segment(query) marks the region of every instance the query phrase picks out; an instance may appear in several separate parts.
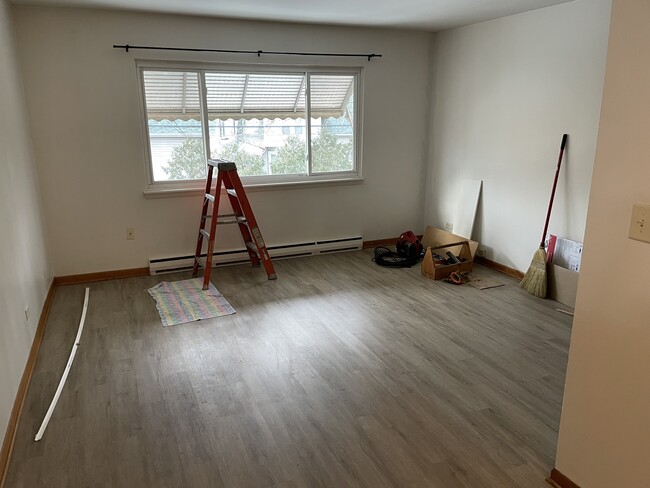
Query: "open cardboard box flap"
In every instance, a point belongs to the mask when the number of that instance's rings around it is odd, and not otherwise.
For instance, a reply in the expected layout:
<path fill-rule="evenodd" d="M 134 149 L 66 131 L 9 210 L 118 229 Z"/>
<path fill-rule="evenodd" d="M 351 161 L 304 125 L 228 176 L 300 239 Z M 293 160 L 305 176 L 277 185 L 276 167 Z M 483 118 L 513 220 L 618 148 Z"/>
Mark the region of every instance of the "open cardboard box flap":
<path fill-rule="evenodd" d="M 441 246 L 449 244 L 453 244 L 458 242 L 467 241 L 469 245 L 470 252 L 472 260 L 474 259 L 479 245 L 479 243 L 432 226 L 427 226 L 421 242 L 424 248 Z M 445 251 L 450 251 L 456 255 L 460 254 L 462 245 L 446 248 Z"/>
<path fill-rule="evenodd" d="M 547 263 L 548 279 L 548 297 L 572 308 L 575 308 L 576 297 L 578 284 L 579 273 L 559 266 L 555 264 Z"/>

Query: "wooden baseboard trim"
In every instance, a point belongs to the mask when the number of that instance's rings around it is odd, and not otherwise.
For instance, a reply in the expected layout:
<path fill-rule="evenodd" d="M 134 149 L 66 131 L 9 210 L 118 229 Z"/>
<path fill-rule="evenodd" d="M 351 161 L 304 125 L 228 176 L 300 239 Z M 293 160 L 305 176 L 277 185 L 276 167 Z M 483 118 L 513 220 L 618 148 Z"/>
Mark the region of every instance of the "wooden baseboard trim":
<path fill-rule="evenodd" d="M 580 488 L 579 486 L 555 468 L 553 468 L 549 476 L 546 480 L 550 485 L 556 488 Z"/>
<path fill-rule="evenodd" d="M 399 239 L 399 237 L 389 238 L 376 240 L 364 241 L 363 244 L 363 249 L 373 248 L 380 246 L 391 246 L 395 245 Z M 423 235 L 416 235 L 417 239 L 422 240 Z"/>
<path fill-rule="evenodd" d="M 393 237 L 395 238 L 390 238 L 375 240 L 363 241 L 363 249 L 374 248 L 374 247 L 395 245 L 399 237 Z"/>
<path fill-rule="evenodd" d="M 523 279 L 524 275 L 525 274 L 515 269 L 496 262 L 481 256 L 476 256 L 473 260 L 477 263 L 495 270 L 519 280 Z"/>
<path fill-rule="evenodd" d="M 0 454 L 0 487 L 4 487 L 8 467 L 15 440 L 16 431 L 18 426 L 27 392 L 35 366 L 38 354 L 44 334 L 47 321 L 53 301 L 55 290 L 55 284 L 53 280 L 49 288 L 40 316 L 28 357 L 21 379 L 10 416 Z"/>
<path fill-rule="evenodd" d="M 150 271 L 148 267 L 143 267 L 141 268 L 135 268 L 91 273 L 72 275 L 54 277 L 53 283 L 56 286 L 79 284 L 123 278 L 147 276 L 150 275 Z"/>

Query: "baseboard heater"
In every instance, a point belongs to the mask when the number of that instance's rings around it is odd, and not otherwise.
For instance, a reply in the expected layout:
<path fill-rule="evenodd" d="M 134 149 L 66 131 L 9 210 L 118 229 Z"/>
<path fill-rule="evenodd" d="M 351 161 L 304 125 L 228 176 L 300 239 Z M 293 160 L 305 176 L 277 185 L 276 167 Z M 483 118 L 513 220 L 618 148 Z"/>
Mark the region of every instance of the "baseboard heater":
<path fill-rule="evenodd" d="M 270 246 L 267 247 L 270 255 L 274 260 L 341 252 L 362 250 L 363 246 L 363 238 L 360 236 L 348 237 Z M 194 255 L 184 255 L 149 259 L 149 267 L 151 275 L 184 271 L 192 269 L 194 262 Z M 213 267 L 250 263 L 249 257 L 245 248 L 218 251 L 213 253 Z M 202 257 L 207 256 L 202 253 Z"/>

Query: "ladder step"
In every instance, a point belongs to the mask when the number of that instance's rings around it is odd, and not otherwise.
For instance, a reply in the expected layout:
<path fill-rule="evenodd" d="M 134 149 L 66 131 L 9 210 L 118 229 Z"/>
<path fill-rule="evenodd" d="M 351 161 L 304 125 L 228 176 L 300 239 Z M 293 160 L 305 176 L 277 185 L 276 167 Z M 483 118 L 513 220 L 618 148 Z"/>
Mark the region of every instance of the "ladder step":
<path fill-rule="evenodd" d="M 201 268 L 205 269 L 206 267 L 206 258 L 200 257 L 195 257 L 195 260 Z"/>
<path fill-rule="evenodd" d="M 246 246 L 253 251 L 259 255 L 259 252 L 256 246 L 253 242 L 249 241 L 250 242 L 246 242 Z"/>
<path fill-rule="evenodd" d="M 237 197 L 237 194 L 235 190 L 233 189 L 228 189 L 226 190 L 228 194 L 232 196 Z"/>
<path fill-rule="evenodd" d="M 203 229 L 200 229 L 199 232 L 208 239 L 209 242 L 210 237 L 210 233 Z"/>
<path fill-rule="evenodd" d="M 206 193 L 205 196 L 205 198 L 213 202 L 215 201 L 215 196 L 209 193 Z"/>
<path fill-rule="evenodd" d="M 217 223 L 218 225 L 235 224 L 247 224 L 248 222 L 246 218 L 241 216 L 235 216 L 232 220 L 218 221 Z"/>

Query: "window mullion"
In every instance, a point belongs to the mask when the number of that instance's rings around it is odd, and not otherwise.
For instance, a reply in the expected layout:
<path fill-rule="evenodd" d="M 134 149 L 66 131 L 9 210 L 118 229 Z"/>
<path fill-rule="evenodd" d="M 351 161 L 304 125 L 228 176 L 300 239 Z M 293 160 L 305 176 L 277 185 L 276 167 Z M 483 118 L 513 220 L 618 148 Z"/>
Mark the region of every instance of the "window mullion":
<path fill-rule="evenodd" d="M 201 120 L 204 144 L 205 157 L 206 161 L 206 176 L 207 174 L 207 160 L 211 157 L 210 146 L 209 121 L 207 101 L 207 87 L 205 79 L 205 71 L 199 71 L 199 77 L 200 83 L 199 92 L 201 111 Z"/>
<path fill-rule="evenodd" d="M 308 174 L 310 177 L 313 173 L 312 166 L 312 149 L 311 116 L 311 80 L 310 73 L 306 73 L 305 103 L 306 119 L 307 158 L 308 160 Z"/>

